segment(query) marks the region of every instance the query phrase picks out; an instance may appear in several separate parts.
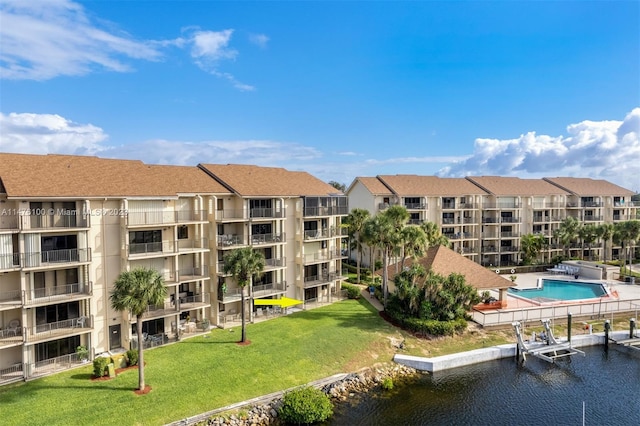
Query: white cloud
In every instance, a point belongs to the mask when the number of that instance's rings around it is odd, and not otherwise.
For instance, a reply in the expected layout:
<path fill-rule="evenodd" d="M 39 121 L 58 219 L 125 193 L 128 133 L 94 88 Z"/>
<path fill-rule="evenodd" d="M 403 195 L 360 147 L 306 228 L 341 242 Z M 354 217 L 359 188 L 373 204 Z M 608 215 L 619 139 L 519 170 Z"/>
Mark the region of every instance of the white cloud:
<path fill-rule="evenodd" d="M 267 47 L 267 44 L 270 39 L 269 38 L 269 37 L 263 34 L 250 34 L 249 37 L 250 42 L 251 42 L 256 45 L 263 49 Z"/>
<path fill-rule="evenodd" d="M 168 48 L 189 49 L 192 60 L 203 71 L 229 82 L 236 88 L 243 91 L 255 90 L 253 86 L 240 82 L 232 74 L 219 70 L 221 61 L 235 59 L 239 52 L 229 46 L 233 30 L 209 31 L 191 27 L 186 30 L 188 36 L 165 40 L 136 40 L 132 35 L 117 29 L 114 24 L 90 18 L 81 4 L 67 0 L 31 1 L 15 0 L 1 0 L 0 5 L 0 37 L 2 44 L 0 51 L 0 76 L 7 79 L 24 80 L 46 80 L 60 76 L 82 76 L 97 70 L 105 70 L 115 72 L 132 72 L 134 60 L 155 61 L 163 59 Z"/>
<path fill-rule="evenodd" d="M 390 158 L 381 160 L 377 159 L 369 159 L 365 161 L 368 165 L 380 165 L 397 164 L 420 163 L 447 163 L 464 160 L 469 157 L 455 156 L 426 156 L 424 157 L 404 157 Z"/>
<path fill-rule="evenodd" d="M 44 80 L 63 75 L 85 75 L 98 68 L 121 72 L 131 71 L 131 67 L 124 59 L 158 60 L 162 55 L 149 41 L 137 41 L 127 34 L 113 34 L 94 26 L 87 17 L 82 6 L 74 2 L 63 0 L 54 0 L 44 3 L 36 1 L 31 2 L 7 0 L 0 3 L 0 37 L 2 41 L 2 48 L 0 52 L 0 74 L 2 78 Z"/>
<path fill-rule="evenodd" d="M 574 176 L 608 180 L 633 190 L 640 190 L 640 108 L 635 108 L 621 121 L 585 121 L 567 126 L 567 136 L 559 136 L 537 135 L 534 131 L 524 134 L 517 138 L 505 140 L 479 138 L 475 141 L 473 154 L 468 158 L 441 169 L 438 174 L 442 176 L 495 175 L 529 177 L 552 176 Z"/>
<path fill-rule="evenodd" d="M 109 136 L 100 128 L 90 124 L 77 124 L 58 115 L 50 114 L 13 113 L 6 115 L 0 112 L 0 127 L 2 131 L 0 135 L 0 150 L 4 152 L 43 154 L 52 153 L 87 155 L 94 155 L 105 148 L 101 145 Z"/>

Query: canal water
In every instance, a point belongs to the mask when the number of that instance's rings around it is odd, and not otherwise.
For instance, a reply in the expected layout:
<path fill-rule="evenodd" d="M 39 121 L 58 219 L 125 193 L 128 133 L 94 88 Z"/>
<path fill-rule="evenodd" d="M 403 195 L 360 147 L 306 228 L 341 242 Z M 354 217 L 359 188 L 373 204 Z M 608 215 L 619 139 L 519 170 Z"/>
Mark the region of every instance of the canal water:
<path fill-rule="evenodd" d="M 419 377 L 399 383 L 390 391 L 378 391 L 356 396 L 352 400 L 336 405 L 334 417 L 324 425 L 372 426 L 377 425 L 542 425 L 546 426 L 565 425 L 640 425 L 640 357 L 611 347 L 605 352 L 603 345 L 584 348 L 586 356 L 577 354 L 552 364 L 529 356 L 525 363 L 519 363 L 513 358 L 483 363 Z"/>

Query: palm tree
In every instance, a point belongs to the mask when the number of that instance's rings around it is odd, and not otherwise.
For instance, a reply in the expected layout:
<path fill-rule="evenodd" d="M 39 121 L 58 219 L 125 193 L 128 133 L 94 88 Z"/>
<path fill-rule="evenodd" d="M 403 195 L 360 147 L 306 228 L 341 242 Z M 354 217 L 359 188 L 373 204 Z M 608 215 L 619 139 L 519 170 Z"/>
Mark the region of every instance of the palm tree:
<path fill-rule="evenodd" d="M 406 227 L 410 217 L 410 215 L 406 207 L 399 205 L 394 205 L 387 209 L 381 213 L 383 215 L 390 221 L 393 229 L 391 236 L 393 242 L 391 252 L 396 256 L 404 256 L 400 251 L 403 250 L 402 239 L 402 230 Z M 396 273 L 398 273 L 398 265 L 396 262 Z"/>
<path fill-rule="evenodd" d="M 583 244 L 583 255 L 584 253 L 584 245 L 586 242 L 588 251 L 589 261 L 592 257 L 591 249 L 591 245 L 598 239 L 598 229 L 596 225 L 592 224 L 587 224 L 579 228 L 578 233 L 581 240 Z"/>
<path fill-rule="evenodd" d="M 368 210 L 359 208 L 353 208 L 342 224 L 347 228 L 350 244 L 350 249 L 354 247 L 357 251 L 357 283 L 360 283 L 361 279 L 360 270 L 362 259 L 362 251 L 365 239 L 363 233 L 366 221 L 370 218 L 370 214 Z"/>
<path fill-rule="evenodd" d="M 253 250 L 250 246 L 233 250 L 224 256 L 224 263 L 223 270 L 225 274 L 231 274 L 241 289 L 241 314 L 242 328 L 241 343 L 246 343 L 246 329 L 245 306 L 245 295 L 244 288 L 250 284 L 253 276 L 259 278 L 263 273 L 265 266 L 265 259 L 263 254 Z"/>
<path fill-rule="evenodd" d="M 531 234 L 526 234 L 521 237 L 521 250 L 523 254 L 523 262 L 525 265 L 530 264 L 538 257 L 539 253 L 544 246 L 546 241 L 544 235 L 540 234 L 533 234 L 529 233 Z"/>
<path fill-rule="evenodd" d="M 403 267 L 406 257 L 418 258 L 423 256 L 427 248 L 427 238 L 425 232 L 421 227 L 413 226 L 408 226 L 401 230 L 401 241 L 403 245 L 402 254 L 402 259 L 401 264 Z"/>
<path fill-rule="evenodd" d="M 566 218 L 554 232 L 554 237 L 562 244 L 566 254 L 567 258 L 570 258 L 570 243 L 577 238 L 580 226 L 580 222 L 575 218 L 570 216 Z"/>
<path fill-rule="evenodd" d="M 628 221 L 615 223 L 614 228 L 613 241 L 622 245 L 623 257 L 623 271 L 626 267 L 627 259 L 629 260 L 629 264 L 631 264 L 631 254 L 630 250 L 636 240 L 637 241 L 640 237 L 640 221 L 636 220 L 632 220 Z"/>
<path fill-rule="evenodd" d="M 597 228 L 597 232 L 598 236 L 603 242 L 603 261 L 607 262 L 606 261 L 607 251 L 607 242 L 613 237 L 614 229 L 614 225 L 611 223 L 602 223 Z"/>
<path fill-rule="evenodd" d="M 441 233 L 441 229 L 435 222 L 426 221 L 421 224 L 421 228 L 425 231 L 427 242 L 428 243 L 427 248 L 439 245 L 448 246 L 449 242 L 448 238 Z"/>
<path fill-rule="evenodd" d="M 136 317 L 136 324 L 137 338 L 139 354 L 138 359 L 139 381 L 139 390 L 145 390 L 144 369 L 143 341 L 142 334 L 142 316 L 150 305 L 158 305 L 164 302 L 167 295 L 167 290 L 162 277 L 156 270 L 144 268 L 139 268 L 129 271 L 125 271 L 120 274 L 114 283 L 113 291 L 111 291 L 110 298 L 112 308 L 117 311 L 128 311 Z"/>
<path fill-rule="evenodd" d="M 412 316 L 417 316 L 421 303 L 424 297 L 424 291 L 417 284 L 418 279 L 424 278 L 426 275 L 426 271 L 422 265 L 415 263 L 407 269 L 398 274 L 394 277 L 394 282 L 396 286 L 396 294 L 399 300 L 403 302 L 404 306 Z"/>
<path fill-rule="evenodd" d="M 388 257 L 396 246 L 395 233 L 395 229 L 393 224 L 389 217 L 383 214 L 378 214 L 367 222 L 365 228 L 365 233 L 368 243 L 371 248 L 379 248 L 382 253 L 383 275 L 382 279 L 383 297 L 383 306 L 386 308 L 388 296 Z"/>

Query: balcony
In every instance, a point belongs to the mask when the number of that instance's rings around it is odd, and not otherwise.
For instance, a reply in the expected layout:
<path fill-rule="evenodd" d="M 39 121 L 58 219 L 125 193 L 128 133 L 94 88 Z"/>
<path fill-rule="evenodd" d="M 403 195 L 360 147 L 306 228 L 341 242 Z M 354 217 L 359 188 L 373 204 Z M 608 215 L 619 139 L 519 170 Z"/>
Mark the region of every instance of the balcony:
<path fill-rule="evenodd" d="M 77 210 L 53 209 L 34 209 L 35 213 L 41 211 L 43 214 L 34 214 L 21 216 L 21 228 L 24 230 L 62 229 L 77 228 L 86 228 L 90 227 L 90 215 L 81 212 Z"/>
<path fill-rule="evenodd" d="M 84 361 L 80 359 L 77 353 L 70 354 L 48 359 L 30 364 L 26 364 L 27 372 L 27 377 L 33 378 L 48 375 L 57 372 L 69 369 L 84 363 Z"/>
<path fill-rule="evenodd" d="M 89 317 L 85 316 L 79 316 L 81 317 L 61 321 L 43 324 L 30 327 L 26 327 L 26 341 L 30 343 L 49 340 L 62 337 L 74 335 L 81 333 L 86 333 L 92 329 L 93 320 L 93 316 Z"/>
<path fill-rule="evenodd" d="M 328 216 L 341 215 L 345 215 L 349 214 L 347 206 L 333 206 L 329 207 L 304 207 L 304 217 Z"/>
<path fill-rule="evenodd" d="M 255 298 L 266 297 L 281 294 L 286 292 L 286 281 L 281 282 L 264 284 L 262 285 L 254 285 L 252 288 L 252 296 Z"/>
<path fill-rule="evenodd" d="M 145 320 L 155 318 L 159 318 L 164 317 L 175 314 L 180 311 L 178 309 L 178 304 L 176 304 L 174 300 L 170 302 L 167 302 L 161 305 L 149 305 L 145 311 L 142 315 L 142 318 Z M 130 321 L 133 320 L 135 321 L 135 317 L 130 315 Z"/>
<path fill-rule="evenodd" d="M 156 255 L 161 256 L 165 254 L 170 254 L 174 252 L 174 241 L 163 241 L 161 242 L 139 243 L 132 243 L 127 246 L 128 254 L 129 257 L 140 256 Z"/>
<path fill-rule="evenodd" d="M 85 249 L 66 249 L 37 252 L 29 252 L 22 254 L 23 266 L 25 268 L 29 268 L 49 266 L 67 263 L 85 263 L 91 261 L 91 251 L 90 247 Z"/>
<path fill-rule="evenodd" d="M 11 291 L 6 291 L 0 292 L 0 310 L 9 308 L 9 309 L 21 306 L 23 302 L 22 299 L 22 290 L 13 290 Z"/>
<path fill-rule="evenodd" d="M 242 221 L 247 220 L 247 214 L 245 209 L 225 209 L 221 210 L 216 210 L 215 217 L 216 221 L 224 222 L 237 221 Z"/>
<path fill-rule="evenodd" d="M 481 252 L 484 253 L 498 253 L 498 247 L 494 246 L 482 246 L 481 248 Z"/>
<path fill-rule="evenodd" d="M 500 235 L 501 238 L 516 238 L 520 237 L 520 233 L 518 232 L 501 232 Z"/>
<path fill-rule="evenodd" d="M 217 238 L 217 246 L 223 249 L 228 248 L 234 248 L 239 246 L 243 246 L 247 245 L 244 237 L 242 236 L 228 234 L 230 235 L 219 235 Z"/>
<path fill-rule="evenodd" d="M 303 264 L 309 264 L 325 262 L 331 260 L 338 259 L 346 257 L 341 254 L 340 250 L 326 251 L 310 254 L 306 254 L 301 257 Z"/>
<path fill-rule="evenodd" d="M 631 220 L 632 218 L 631 216 L 627 215 L 613 215 L 613 220 L 616 221 L 622 221 Z"/>
<path fill-rule="evenodd" d="M 5 325 L 5 329 L 0 330 L 0 348 L 22 344 L 24 339 L 23 337 L 24 333 L 24 329 L 20 326 L 16 331 L 8 329 Z"/>
<path fill-rule="evenodd" d="M 285 240 L 285 233 L 271 233 L 267 234 L 254 234 L 250 237 L 252 245 L 265 245 L 278 243 Z"/>
<path fill-rule="evenodd" d="M 501 223 L 517 223 L 521 222 L 521 218 L 517 217 L 501 217 L 500 219 Z"/>
<path fill-rule="evenodd" d="M 500 249 L 500 253 L 502 253 L 509 252 L 507 253 L 519 252 L 519 247 L 515 246 L 502 246 L 498 249 Z"/>
<path fill-rule="evenodd" d="M 479 204 L 475 203 L 460 203 L 459 206 L 459 208 L 466 210 L 473 209 L 477 209 L 481 206 Z"/>
<path fill-rule="evenodd" d="M 286 258 L 272 258 L 268 259 L 265 259 L 265 270 L 270 270 L 278 268 L 281 268 L 286 266 Z"/>
<path fill-rule="evenodd" d="M 14 253 L 10 254 L 0 254 L 0 271 L 8 271 L 20 268 L 20 257 L 21 257 L 19 253 Z"/>
<path fill-rule="evenodd" d="M 602 207 L 603 205 L 604 204 L 600 201 L 583 201 L 580 203 L 581 207 Z"/>
<path fill-rule="evenodd" d="M 253 208 L 249 210 L 250 218 L 284 218 L 286 215 L 285 209 L 263 208 Z"/>
<path fill-rule="evenodd" d="M 192 251 L 196 251 L 209 250 L 209 240 L 205 238 L 199 239 L 178 239 L 176 242 L 177 248 L 179 253 L 189 252 Z"/>
<path fill-rule="evenodd" d="M 326 229 L 322 229 L 306 230 L 304 232 L 304 237 L 303 235 L 304 240 L 313 240 L 327 238 L 333 237 L 332 236 L 330 231 L 327 227 Z"/>
<path fill-rule="evenodd" d="M 336 279 L 340 278 L 340 275 L 332 272 L 333 273 L 323 274 L 319 275 L 305 276 L 303 282 L 304 288 L 309 288 L 331 283 L 335 281 Z"/>
<path fill-rule="evenodd" d="M 36 289 L 32 291 L 25 291 L 26 296 L 24 302 L 25 305 L 30 306 L 41 304 L 59 303 L 90 297 L 92 294 L 92 282 L 80 283 L 70 284 L 53 287 L 46 287 L 42 289 Z"/>
<path fill-rule="evenodd" d="M 208 265 L 201 267 L 195 267 L 179 269 L 177 275 L 177 282 L 185 282 L 206 279 L 210 278 Z"/>
<path fill-rule="evenodd" d="M 189 296 L 181 297 L 179 298 L 178 311 L 189 311 L 195 309 L 203 308 L 211 306 L 209 293 L 202 293 Z"/>
<path fill-rule="evenodd" d="M 242 293 L 244 288 L 238 287 L 231 289 L 227 289 L 224 293 L 219 292 L 218 296 L 218 300 L 224 303 L 228 303 L 237 301 L 241 300 Z M 245 298 L 248 297 L 245 291 Z"/>
<path fill-rule="evenodd" d="M 126 212 L 125 217 L 125 223 L 127 227 L 154 225 L 162 225 L 191 222 L 202 222 L 208 220 L 206 210 L 197 210 L 193 211 L 189 210 L 185 211 L 161 210 L 149 210 L 151 211 L 139 212 Z"/>
<path fill-rule="evenodd" d="M 595 221 L 603 221 L 603 216 L 589 215 L 585 215 L 582 220 L 586 222 Z"/>
<path fill-rule="evenodd" d="M 442 209 L 447 209 L 447 210 L 451 209 L 455 209 L 456 207 L 456 203 L 454 202 L 444 202 L 442 205 Z"/>
<path fill-rule="evenodd" d="M 455 223 L 455 219 L 451 217 L 445 217 L 447 218 L 442 218 L 442 224 L 444 225 L 449 224 L 453 224 Z"/>
<path fill-rule="evenodd" d="M 500 218 L 484 217 L 482 219 L 482 223 L 487 224 L 495 224 L 500 222 Z"/>
<path fill-rule="evenodd" d="M 17 231 L 19 228 L 19 216 L 16 214 L 11 214 L 16 212 L 10 208 L 8 214 L 0 214 L 0 231 Z"/>
<path fill-rule="evenodd" d="M 513 209 L 520 208 L 520 203 L 517 201 L 502 201 L 494 203 L 492 202 L 487 202 L 483 203 L 483 208 L 486 209 Z"/>
<path fill-rule="evenodd" d="M 404 206 L 406 209 L 411 210 L 422 210 L 427 209 L 427 203 L 405 203 Z"/>
<path fill-rule="evenodd" d="M 420 225 L 425 221 L 422 219 L 409 219 L 407 223 L 407 224 L 412 225 Z"/>
<path fill-rule="evenodd" d="M 0 385 L 6 384 L 17 381 L 20 381 L 24 379 L 23 367 L 23 363 L 18 363 L 6 368 L 0 369 Z"/>

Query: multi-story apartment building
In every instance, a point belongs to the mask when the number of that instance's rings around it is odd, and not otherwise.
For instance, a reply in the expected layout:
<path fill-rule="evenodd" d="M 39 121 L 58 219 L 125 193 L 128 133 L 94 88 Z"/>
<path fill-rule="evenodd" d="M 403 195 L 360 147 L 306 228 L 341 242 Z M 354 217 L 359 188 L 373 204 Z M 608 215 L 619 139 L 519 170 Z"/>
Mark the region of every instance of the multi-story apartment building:
<path fill-rule="evenodd" d="M 272 298 L 282 295 L 308 303 L 316 301 L 330 302 L 339 289 L 342 273 L 343 246 L 346 242 L 346 231 L 341 225 L 342 219 L 348 212 L 347 197 L 331 186 L 304 172 L 294 172 L 283 169 L 240 165 L 217 165 L 206 164 L 198 166 L 227 188 L 232 194 L 216 199 L 215 213 L 216 235 L 211 247 L 217 269 L 214 311 L 216 324 L 221 325 L 239 318 L 241 291 L 229 276 L 225 275 L 222 268 L 225 253 L 233 248 L 250 246 L 263 253 L 266 260 L 265 273 L 244 292 L 250 300 Z M 262 312 L 262 308 L 257 307 L 249 312 L 251 319 Z"/>
<path fill-rule="evenodd" d="M 250 288 L 251 297 L 277 297 L 284 295 L 304 301 L 332 299 L 340 284 L 342 234 L 341 217 L 347 214 L 347 197 L 307 173 L 247 166 L 206 166 L 194 167 L 147 165 L 139 161 L 113 160 L 81 156 L 0 154 L 0 384 L 38 376 L 79 364 L 75 349 L 82 344 L 93 354 L 137 347 L 135 317 L 112 310 L 109 298 L 113 283 L 120 273 L 140 266 L 155 269 L 163 276 L 169 294 L 161 306 L 149 306 L 142 319 L 146 346 L 162 344 L 182 333 L 194 333 L 193 325 L 219 324 L 226 307 L 239 310 L 234 284 L 219 271 L 225 251 L 245 244 L 263 252 L 267 260 L 266 274 Z M 220 293 L 222 282 L 228 282 L 229 291 Z"/>
<path fill-rule="evenodd" d="M 394 204 L 405 205 L 411 216 L 409 224 L 419 224 L 426 220 L 436 223 L 450 240 L 452 249 L 483 265 L 497 267 L 517 264 L 520 260 L 520 239 L 523 234 L 535 233 L 544 235 L 548 243 L 542 255 L 549 258 L 562 253 L 562 249 L 552 236 L 567 216 L 575 217 L 582 223 L 610 223 L 637 218 L 640 207 L 630 200 L 633 192 L 606 181 L 583 178 L 559 178 L 529 179 L 489 176 L 458 178 L 441 178 L 433 176 L 399 175 L 381 175 L 376 177 L 357 177 L 347 189 L 350 208 L 363 208 L 375 214 Z M 600 257 L 615 258 L 620 255 L 620 247 L 607 247 L 608 253 L 604 253 L 604 244 L 597 244 L 590 249 L 590 254 Z M 582 245 L 577 243 L 572 246 L 574 256 L 578 255 Z"/>

